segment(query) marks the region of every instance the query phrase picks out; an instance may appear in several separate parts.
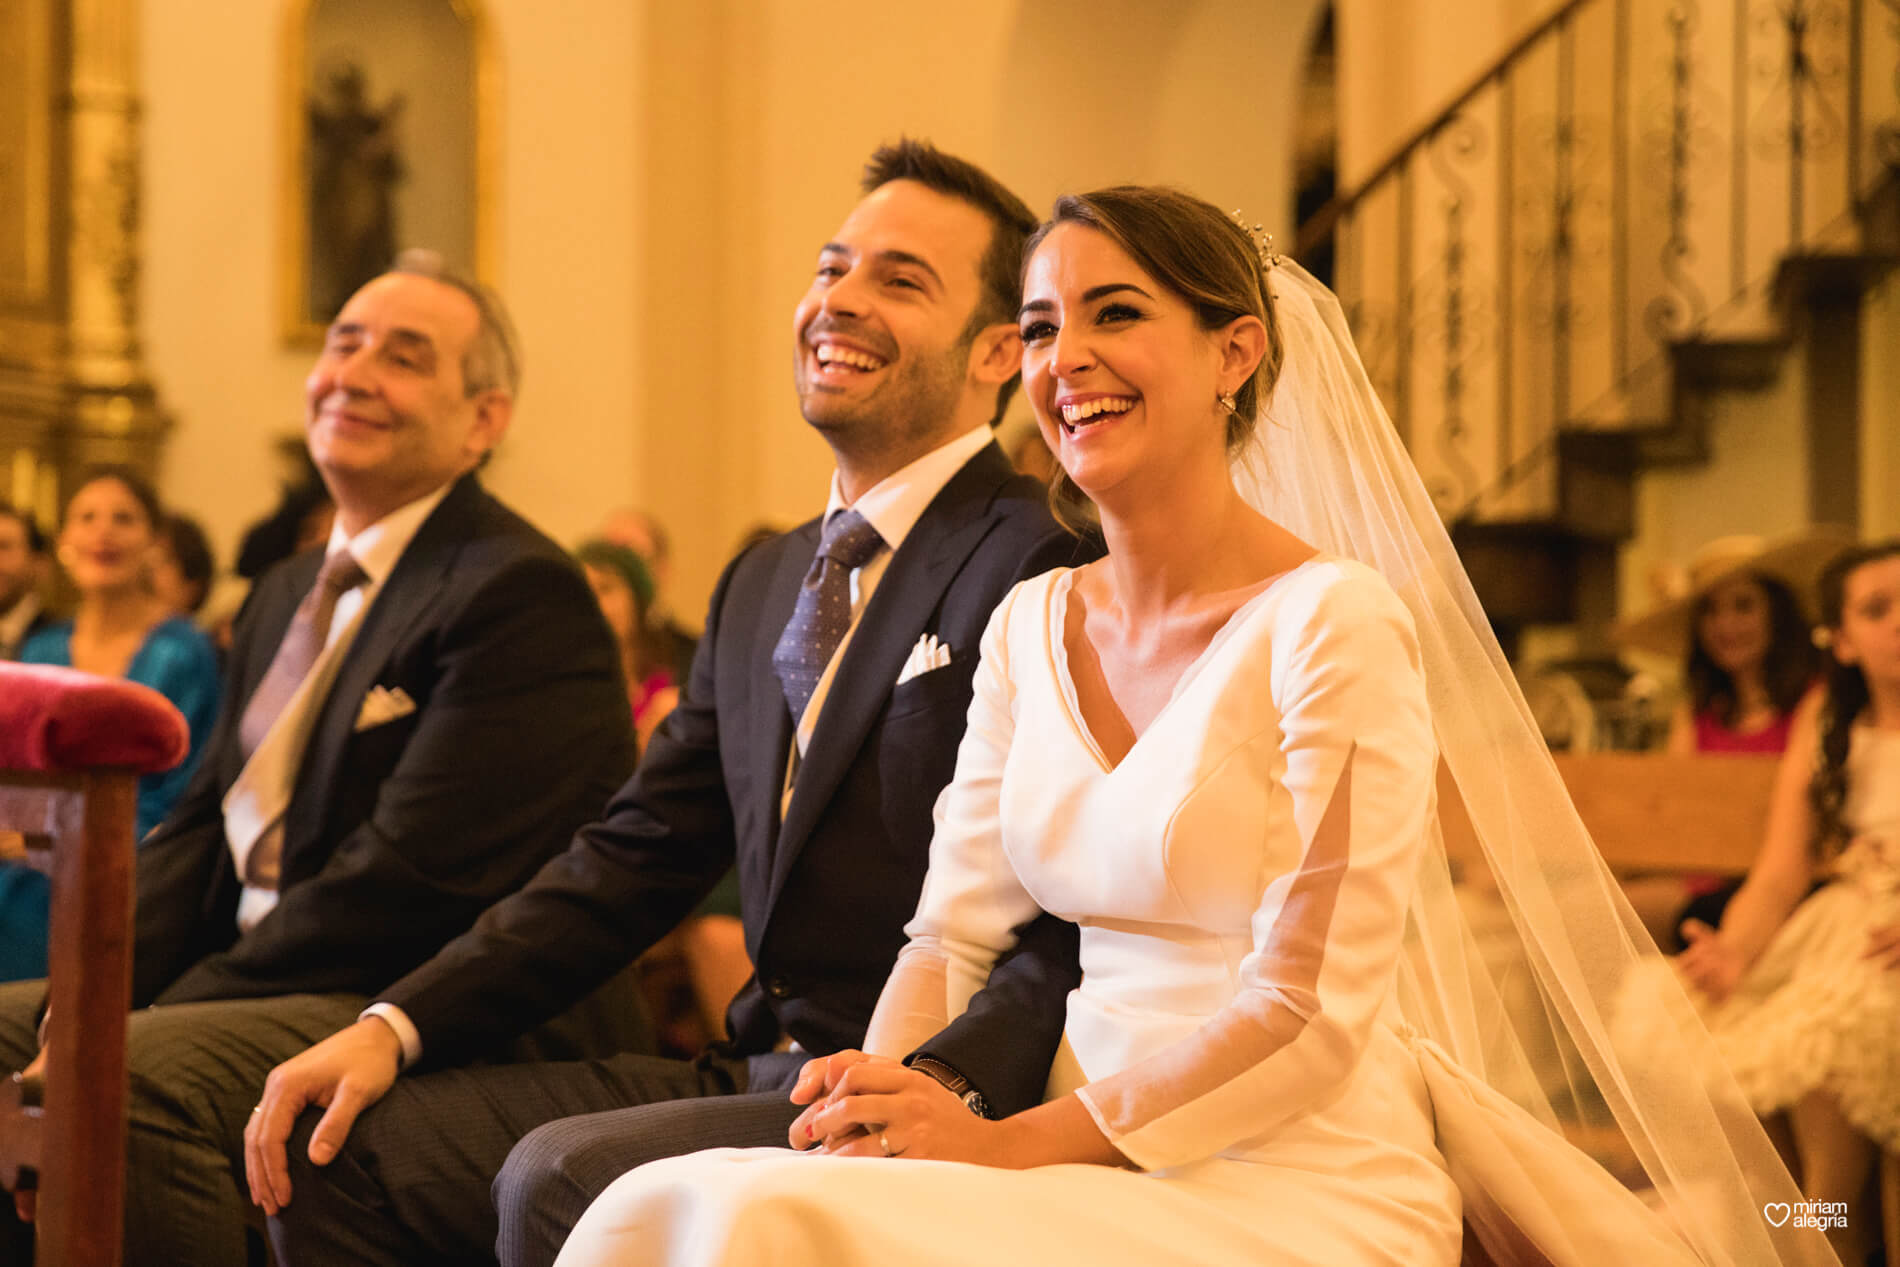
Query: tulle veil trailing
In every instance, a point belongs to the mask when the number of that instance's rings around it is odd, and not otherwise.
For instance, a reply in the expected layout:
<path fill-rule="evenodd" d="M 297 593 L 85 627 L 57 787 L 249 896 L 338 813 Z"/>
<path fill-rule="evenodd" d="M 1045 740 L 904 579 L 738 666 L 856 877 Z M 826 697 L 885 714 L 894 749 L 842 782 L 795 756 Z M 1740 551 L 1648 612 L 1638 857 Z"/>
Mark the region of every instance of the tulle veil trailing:
<path fill-rule="evenodd" d="M 1421 863 L 1397 989 L 1437 1114 L 1440 1142 L 1466 1200 L 1467 1221 L 1483 1252 L 1498 1263 L 1646 1266 L 1665 1262 L 1727 1267 L 1838 1263 L 1822 1235 L 1775 1209 L 1801 1199 L 1762 1129 L 1715 1053 L 1712 1041 L 1627 905 L 1576 813 L 1436 510 L 1367 378 L 1336 297 L 1295 263 L 1279 260 L 1266 273 L 1285 345 L 1284 369 L 1234 470 L 1239 490 L 1257 509 L 1321 549 L 1364 562 L 1388 578 L 1416 621 L 1440 751 L 1440 821 L 1468 821 L 1475 846 L 1450 859 L 1438 825 Z"/>

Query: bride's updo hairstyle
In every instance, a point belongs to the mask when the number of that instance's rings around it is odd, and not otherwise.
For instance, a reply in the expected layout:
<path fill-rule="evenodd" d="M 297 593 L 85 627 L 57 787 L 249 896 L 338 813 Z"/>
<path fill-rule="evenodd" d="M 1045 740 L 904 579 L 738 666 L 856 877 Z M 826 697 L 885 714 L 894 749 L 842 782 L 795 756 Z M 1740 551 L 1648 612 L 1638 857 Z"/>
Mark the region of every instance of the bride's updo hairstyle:
<path fill-rule="evenodd" d="M 1239 454 L 1251 437 L 1264 401 L 1270 396 L 1281 367 L 1284 346 L 1267 289 L 1259 248 L 1249 232 L 1212 204 L 1177 189 L 1159 186 L 1122 185 L 1083 194 L 1064 195 L 1056 201 L 1051 218 L 1025 243 L 1024 266 L 1050 232 L 1064 223 L 1081 224 L 1107 235 L 1147 273 L 1195 310 L 1202 328 L 1212 332 L 1247 314 L 1262 320 L 1267 333 L 1267 349 L 1251 377 L 1235 393 L 1235 409 L 1226 422 L 1226 446 L 1230 457 Z M 1050 488 L 1050 506 L 1058 521 L 1075 532 L 1093 525 L 1095 516 L 1087 498 L 1059 465 Z"/>

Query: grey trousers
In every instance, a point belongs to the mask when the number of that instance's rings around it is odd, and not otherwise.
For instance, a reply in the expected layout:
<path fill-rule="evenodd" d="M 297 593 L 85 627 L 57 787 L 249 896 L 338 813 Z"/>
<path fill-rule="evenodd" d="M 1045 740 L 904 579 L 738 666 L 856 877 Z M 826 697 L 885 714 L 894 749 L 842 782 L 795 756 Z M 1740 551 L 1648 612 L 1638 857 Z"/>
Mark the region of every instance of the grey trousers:
<path fill-rule="evenodd" d="M 290 1143 L 291 1203 L 269 1223 L 272 1249 L 282 1267 L 364 1264 L 550 1263 L 587 1204 L 620 1174 L 647 1161 L 713 1146 L 782 1146 L 797 1109 L 786 1096 L 804 1057 L 776 1053 L 743 1061 L 703 1057 L 694 1063 L 633 1054 L 599 1060 L 460 1069 L 403 1078 L 382 1101 L 361 1115 L 340 1155 L 322 1169 L 307 1160 L 308 1137 L 320 1114 L 303 1114 Z"/>
<path fill-rule="evenodd" d="M 269 1069 L 352 1022 L 367 1000 L 359 995 L 307 995 L 160 1006 L 133 1011 L 128 1028 L 129 1119 L 124 1260 L 128 1267 L 191 1264 L 195 1267 L 246 1267 L 246 1218 L 251 1209 L 243 1172 L 242 1133 Z M 33 1018 L 45 990 L 43 981 L 0 985 L 0 1069 L 18 1070 L 38 1051 Z M 0 1202 L 0 1222 L 13 1225 L 0 1238 L 0 1262 L 25 1263 L 11 1201 Z"/>

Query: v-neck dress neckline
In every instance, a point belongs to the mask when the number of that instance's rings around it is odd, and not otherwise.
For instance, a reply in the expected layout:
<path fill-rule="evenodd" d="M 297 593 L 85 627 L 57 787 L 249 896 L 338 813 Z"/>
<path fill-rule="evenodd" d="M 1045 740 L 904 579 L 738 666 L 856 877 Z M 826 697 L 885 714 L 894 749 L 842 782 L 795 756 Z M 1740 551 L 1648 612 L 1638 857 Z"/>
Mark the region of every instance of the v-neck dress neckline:
<path fill-rule="evenodd" d="M 1050 588 L 1048 626 L 1050 644 L 1048 649 L 1060 695 L 1075 735 L 1105 776 L 1114 774 L 1127 764 L 1149 735 L 1161 725 L 1175 705 L 1223 646 L 1227 645 L 1284 582 L 1332 556 L 1319 552 L 1302 562 L 1267 579 L 1260 591 L 1238 606 L 1176 680 L 1167 700 L 1118 761 L 1111 763 L 1084 715 L 1072 675 L 1066 637 L 1069 600 L 1078 568 L 1066 569 L 1056 577 Z"/>

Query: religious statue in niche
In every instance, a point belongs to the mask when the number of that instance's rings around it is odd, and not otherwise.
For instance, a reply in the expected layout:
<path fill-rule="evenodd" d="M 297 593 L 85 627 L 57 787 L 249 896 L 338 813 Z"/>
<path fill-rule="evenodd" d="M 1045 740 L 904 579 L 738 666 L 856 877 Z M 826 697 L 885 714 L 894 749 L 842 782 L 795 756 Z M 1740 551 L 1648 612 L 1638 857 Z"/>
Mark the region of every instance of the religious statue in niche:
<path fill-rule="evenodd" d="M 333 63 L 318 94 L 308 101 L 310 268 L 308 320 L 325 325 L 354 291 L 386 268 L 396 255 L 399 240 L 397 192 L 407 176 L 396 131 L 404 106 L 403 94 L 393 94 L 379 106 L 372 103 L 365 70 L 353 59 Z"/>
<path fill-rule="evenodd" d="M 479 277 L 492 273 L 497 73 L 484 0 L 286 0 L 286 55 L 281 117 L 286 141 L 280 217 L 284 333 L 293 344 L 314 345 L 349 295 L 410 247 L 426 248 Z"/>

